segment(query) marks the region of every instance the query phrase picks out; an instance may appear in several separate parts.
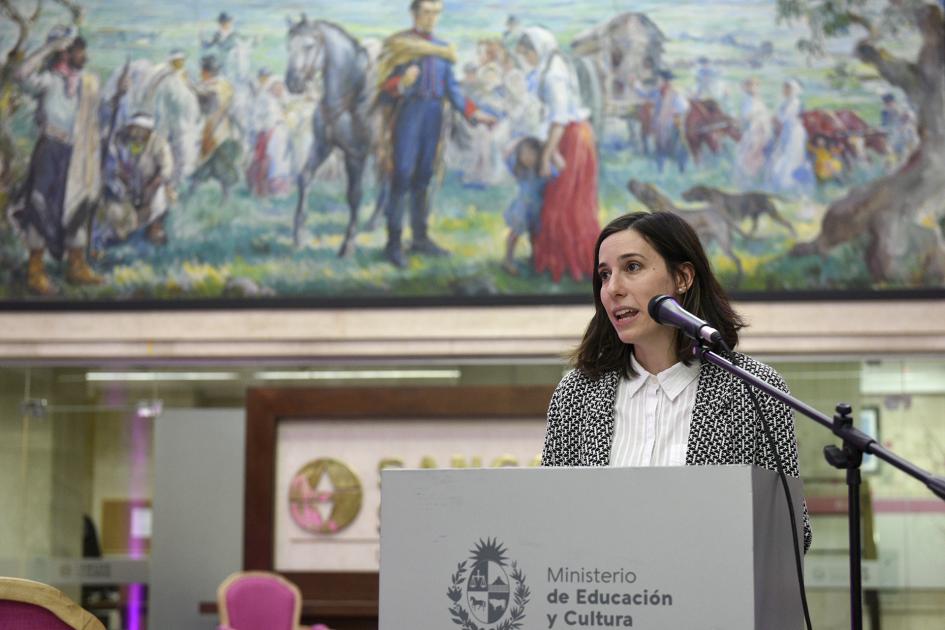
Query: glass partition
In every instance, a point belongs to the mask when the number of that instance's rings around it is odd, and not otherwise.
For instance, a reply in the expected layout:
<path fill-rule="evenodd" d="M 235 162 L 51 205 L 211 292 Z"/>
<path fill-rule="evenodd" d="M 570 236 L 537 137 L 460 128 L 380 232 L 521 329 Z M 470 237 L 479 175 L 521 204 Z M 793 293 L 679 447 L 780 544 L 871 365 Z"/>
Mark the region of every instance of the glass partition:
<path fill-rule="evenodd" d="M 452 387 L 463 385 L 552 385 L 565 373 L 564 361 L 527 362 L 327 364 L 187 366 L 0 366 L 0 483 L 4 509 L 0 510 L 0 575 L 29 577 L 53 584 L 100 617 L 107 627 L 137 630 L 146 626 L 148 566 L 151 532 L 153 487 L 154 429 L 166 409 L 242 409 L 248 386 L 322 387 L 363 385 L 418 384 Z M 863 543 L 866 628 L 945 628 L 945 505 L 918 482 L 882 463 L 868 460 L 864 464 Z M 829 415 L 838 401 L 852 403 L 857 424 L 897 454 L 937 474 L 945 474 L 945 359 L 927 358 L 804 360 L 770 357 L 766 360 L 783 374 L 795 395 Z M 848 628 L 846 488 L 842 474 L 825 463 L 821 448 L 837 440 L 818 425 L 799 416 L 797 422 L 800 463 L 814 530 L 814 544 L 804 563 L 813 622 L 820 629 Z M 233 414 L 233 423 L 243 422 L 240 414 Z"/>

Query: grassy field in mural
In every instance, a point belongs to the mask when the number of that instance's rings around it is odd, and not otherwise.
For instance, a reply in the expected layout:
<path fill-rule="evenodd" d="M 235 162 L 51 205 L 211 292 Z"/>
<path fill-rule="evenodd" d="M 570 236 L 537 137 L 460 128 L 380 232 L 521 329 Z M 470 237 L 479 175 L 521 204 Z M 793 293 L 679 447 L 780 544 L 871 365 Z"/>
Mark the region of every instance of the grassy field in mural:
<path fill-rule="evenodd" d="M 530 270 L 527 238 L 519 244 L 517 274 L 502 268 L 508 230 L 502 215 L 517 190 L 512 179 L 486 188 L 464 186 L 459 172 L 447 169 L 435 185 L 430 232 L 452 255 L 445 258 L 409 256 L 407 269 L 395 269 L 382 255 L 386 236 L 383 217 L 374 230 L 358 232 L 354 254 L 344 259 L 337 256 L 348 218 L 343 182 L 316 180 L 311 189 L 300 247 L 293 246 L 292 221 L 296 200 L 294 192 L 281 198 L 255 199 L 242 181 L 224 202 L 219 187 L 207 182 L 173 206 L 167 217 L 168 244 L 154 247 L 140 233 L 121 244 L 102 249 L 92 263 L 107 281 L 103 286 L 79 288 L 58 284 L 63 299 L 100 300 L 302 297 L 322 298 L 472 297 L 587 294 L 590 284 L 565 278 L 559 284 Z M 759 77 L 761 95 L 775 111 L 785 77 L 803 81 L 805 108 L 853 109 L 872 126 L 879 126 L 881 95 L 890 88 L 851 58 L 854 36 L 831 41 L 832 58 L 812 60 L 795 50 L 804 27 L 778 24 L 772 2 L 709 2 L 696 5 L 658 0 L 640 3 L 583 1 L 575 18 L 575 3 L 534 0 L 526 2 L 446 2 L 439 33 L 458 46 L 460 61 L 474 57 L 477 39 L 501 34 L 507 14 L 514 13 L 525 23 L 541 23 L 555 32 L 564 47 L 577 32 L 629 9 L 647 14 L 667 36 L 663 58 L 685 91 L 693 86 L 694 59 L 702 55 L 726 61 L 724 81 L 734 89 L 728 111 L 737 110 L 738 85 L 749 76 Z M 277 75 L 285 71 L 285 17 L 302 13 L 338 21 L 358 37 L 384 37 L 409 25 L 408 2 L 280 3 L 278 11 L 265 2 L 210 2 L 118 3 L 88 2 L 83 34 L 89 42 L 90 69 L 104 79 L 131 57 L 160 61 L 171 47 L 184 47 L 194 65 L 201 35 L 212 31 L 217 13 L 224 10 L 236 16 L 239 31 L 254 38 L 252 67 L 269 67 Z M 764 217 L 753 237 L 735 235 L 734 246 L 745 272 L 739 276 L 732 261 L 712 243 L 708 250 L 719 276 L 730 289 L 745 292 L 878 289 L 863 263 L 863 242 L 856 240 L 834 249 L 827 258 L 788 256 L 792 245 L 817 235 L 825 208 L 853 188 L 888 171 L 889 166 L 877 157 L 805 196 L 776 198 L 778 209 L 794 226 L 796 235 Z M 682 173 L 669 166 L 662 172 L 627 139 L 622 120 L 610 119 L 600 145 L 600 223 L 642 206 L 625 188 L 629 178 L 654 183 L 683 209 L 682 192 L 697 183 L 730 190 L 735 146 L 731 141 Z M 0 228 L 0 300 L 26 299 L 25 247 L 6 221 Z M 29 108 L 23 108 L 12 122 L 18 149 L 17 170 L 25 171 L 35 136 Z M 752 46 L 770 41 L 775 51 L 762 68 L 751 65 Z M 368 175 L 360 216 L 363 222 L 372 214 L 376 185 Z M 927 287 L 921 260 L 916 259 L 914 278 L 898 287 Z M 9 44 L 9 24 L 3 26 L 0 53 Z M 843 62 L 852 79 L 845 85 L 837 64 Z M 45 17 L 35 31 L 43 34 L 55 18 Z M 916 44 L 905 37 L 898 45 L 907 54 Z M 58 280 L 57 264 L 49 260 L 50 276 Z"/>

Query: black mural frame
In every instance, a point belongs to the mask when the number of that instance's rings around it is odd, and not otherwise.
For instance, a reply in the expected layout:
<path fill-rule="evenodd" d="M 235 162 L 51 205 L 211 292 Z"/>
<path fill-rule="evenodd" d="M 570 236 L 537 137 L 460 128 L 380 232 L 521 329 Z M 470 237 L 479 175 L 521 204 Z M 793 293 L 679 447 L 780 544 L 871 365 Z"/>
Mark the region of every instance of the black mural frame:
<path fill-rule="evenodd" d="M 48 312 L 157 311 L 239 310 L 260 309 L 299 309 L 386 308 L 420 308 L 470 306 L 543 306 L 592 304 L 589 286 L 587 294 L 488 295 L 478 296 L 320 297 L 236 298 L 121 300 L 74 300 L 34 299 L 0 300 L 0 311 L 13 312 Z M 803 291 L 729 292 L 731 299 L 737 302 L 772 302 L 863 301 L 899 301 L 945 299 L 945 288 L 933 288 L 874 290 L 827 290 Z"/>

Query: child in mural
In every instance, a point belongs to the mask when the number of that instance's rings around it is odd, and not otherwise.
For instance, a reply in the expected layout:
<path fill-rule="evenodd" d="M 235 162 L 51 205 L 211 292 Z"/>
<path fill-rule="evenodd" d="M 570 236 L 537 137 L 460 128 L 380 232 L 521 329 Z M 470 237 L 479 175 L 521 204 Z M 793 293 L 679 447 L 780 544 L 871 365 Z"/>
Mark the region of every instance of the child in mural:
<path fill-rule="evenodd" d="M 778 132 L 772 146 L 767 164 L 765 178 L 766 188 L 773 192 L 787 192 L 802 193 L 807 191 L 814 182 L 813 172 L 807 153 L 807 133 L 801 118 L 803 108 L 800 97 L 802 90 L 800 83 L 793 78 L 783 84 L 784 99 L 778 110 L 777 117 Z"/>
<path fill-rule="evenodd" d="M 813 168 L 818 184 L 822 184 L 840 177 L 843 172 L 843 161 L 836 156 L 840 147 L 832 146 L 828 138 L 822 134 L 816 134 L 808 147 L 814 163 Z"/>
<path fill-rule="evenodd" d="M 155 245 L 164 245 L 167 239 L 164 225 L 170 198 L 174 197 L 169 187 L 175 170 L 171 148 L 165 138 L 155 131 L 155 120 L 150 114 L 136 113 L 116 135 L 105 163 L 105 229 L 107 233 L 104 238 L 106 243 L 124 240 L 134 231 L 144 228 L 146 238 Z"/>
<path fill-rule="evenodd" d="M 27 288 L 32 294 L 49 295 L 57 293 L 45 270 L 44 254 L 47 249 L 58 260 L 66 253 L 66 280 L 72 285 L 99 285 L 104 280 L 90 268 L 86 260 L 89 214 L 93 212 L 101 184 L 100 124 L 98 119 L 99 81 L 95 75 L 84 70 L 88 59 L 85 40 L 72 31 L 61 27 L 51 30 L 45 44 L 27 57 L 13 76 L 25 92 L 37 100 L 36 119 L 40 133 L 33 150 L 26 182 L 22 190 L 20 207 L 14 208 L 14 216 L 24 231 L 29 253 Z"/>
<path fill-rule="evenodd" d="M 547 136 L 539 159 L 539 175 L 549 178 L 555 165 L 561 170 L 560 175 L 546 185 L 541 212 L 541 230 L 534 239 L 533 255 L 536 272 L 550 271 L 552 279 L 556 284 L 566 271 L 578 282 L 588 276 L 599 227 L 598 218 L 598 167 L 595 136 L 589 122 L 589 111 L 580 104 L 578 82 L 574 70 L 560 51 L 555 36 L 543 27 L 524 28 L 516 50 L 533 74 L 533 84 L 543 105 Z"/>
<path fill-rule="evenodd" d="M 534 243 L 541 226 L 541 212 L 548 178 L 542 176 L 539 171 L 540 161 L 543 148 L 541 141 L 537 137 L 528 136 L 512 144 L 506 162 L 517 183 L 517 195 L 503 215 L 509 230 L 506 242 L 506 253 L 502 268 L 512 275 L 518 275 L 518 269 L 515 263 L 515 251 L 521 236 L 527 233 L 534 252 Z M 557 176 L 558 170 L 563 164 L 555 159 L 552 165 L 551 177 Z"/>

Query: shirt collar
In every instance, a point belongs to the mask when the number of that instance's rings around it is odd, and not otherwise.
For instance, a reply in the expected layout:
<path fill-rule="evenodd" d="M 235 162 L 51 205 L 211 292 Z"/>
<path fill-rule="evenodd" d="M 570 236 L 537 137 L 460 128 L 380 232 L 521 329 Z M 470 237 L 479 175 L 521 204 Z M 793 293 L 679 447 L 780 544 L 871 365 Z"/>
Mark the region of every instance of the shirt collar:
<path fill-rule="evenodd" d="M 674 400 L 700 375 L 700 363 L 694 362 L 687 367 L 683 362 L 679 362 L 655 375 L 655 377 L 670 400 Z M 646 371 L 631 353 L 631 364 L 637 375 L 628 379 L 627 390 L 629 395 L 635 394 L 646 382 L 653 375 Z"/>
<path fill-rule="evenodd" d="M 646 382 L 651 375 L 641 366 L 632 353 L 631 354 L 631 366 L 636 375 L 628 378 L 627 381 L 627 393 L 631 396 L 635 394 Z"/>

